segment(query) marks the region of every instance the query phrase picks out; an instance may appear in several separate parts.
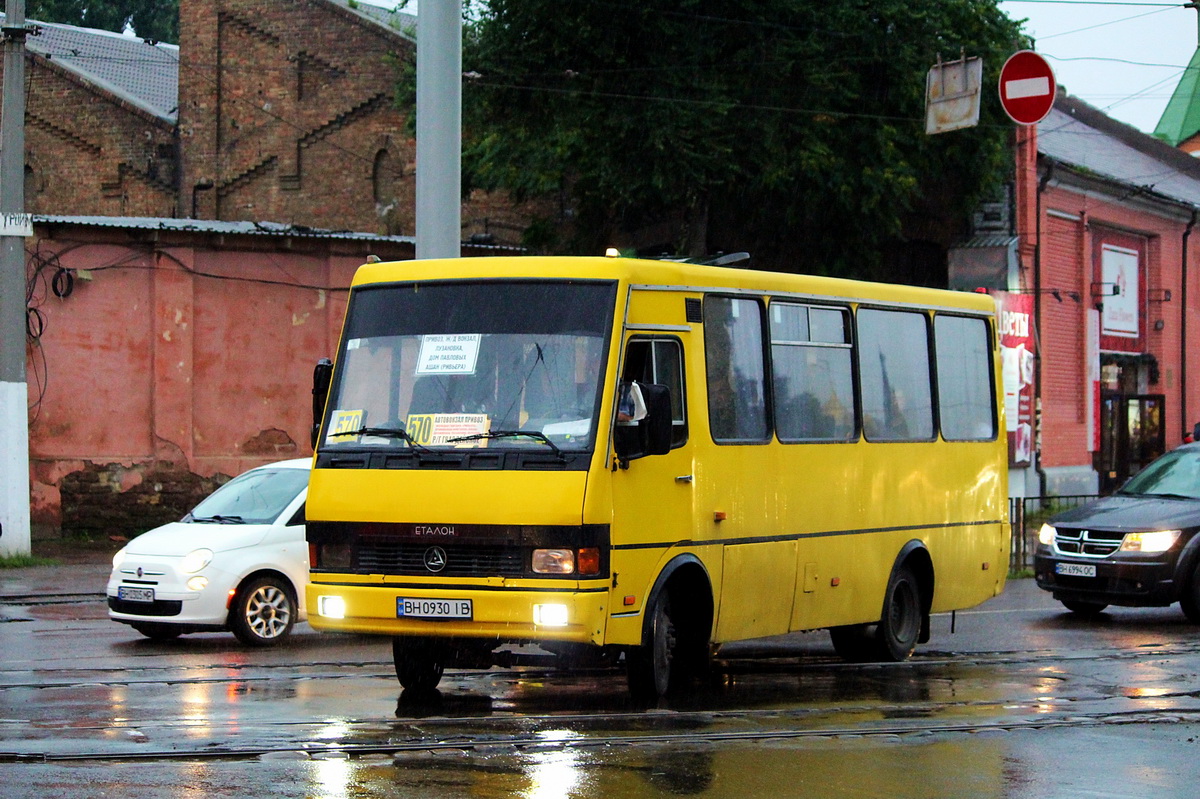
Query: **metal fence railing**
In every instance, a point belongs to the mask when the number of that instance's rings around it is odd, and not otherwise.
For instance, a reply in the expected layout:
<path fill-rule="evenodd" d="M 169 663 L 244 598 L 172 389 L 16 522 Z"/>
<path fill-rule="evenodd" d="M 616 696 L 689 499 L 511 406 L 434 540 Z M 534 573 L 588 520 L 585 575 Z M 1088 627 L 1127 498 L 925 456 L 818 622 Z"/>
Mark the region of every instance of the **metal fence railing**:
<path fill-rule="evenodd" d="M 1033 567 L 1033 554 L 1036 548 L 1038 531 L 1044 521 L 1056 514 L 1085 504 L 1098 498 L 1099 494 L 1081 495 L 1022 497 L 1010 497 L 1010 520 L 1012 532 L 1010 555 L 1010 574 Z"/>

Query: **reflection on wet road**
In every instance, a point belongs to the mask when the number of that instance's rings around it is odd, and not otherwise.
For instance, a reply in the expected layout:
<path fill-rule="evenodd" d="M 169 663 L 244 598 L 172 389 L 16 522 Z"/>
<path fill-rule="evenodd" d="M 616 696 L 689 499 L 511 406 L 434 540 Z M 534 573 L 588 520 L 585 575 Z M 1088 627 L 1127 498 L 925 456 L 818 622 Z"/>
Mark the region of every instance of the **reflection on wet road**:
<path fill-rule="evenodd" d="M 284 796 L 341 797 L 576 796 L 840 797 L 1195 796 L 1193 763 L 1200 750 L 1200 640 L 1176 609 L 1116 612 L 1082 623 L 1019 582 L 1007 595 L 957 619 L 936 618 L 933 641 L 906 664 L 850 665 L 837 661 L 823 633 L 728 647 L 711 682 L 651 709 L 633 707 L 619 672 L 521 670 L 453 673 L 436 693 L 420 696 L 397 690 L 386 640 L 299 633 L 290 646 L 266 651 L 241 650 L 228 635 L 198 635 L 160 643 L 137 639 L 90 606 L 66 605 L 7 614 L 0 633 L 5 658 L 0 678 L 0 754 L 8 796 Z"/>

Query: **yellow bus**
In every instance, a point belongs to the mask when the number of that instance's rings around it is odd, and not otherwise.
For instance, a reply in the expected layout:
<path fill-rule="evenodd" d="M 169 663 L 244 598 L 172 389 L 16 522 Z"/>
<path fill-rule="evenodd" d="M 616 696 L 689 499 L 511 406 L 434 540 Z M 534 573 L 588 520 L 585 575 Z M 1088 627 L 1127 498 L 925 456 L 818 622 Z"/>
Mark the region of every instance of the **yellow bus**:
<path fill-rule="evenodd" d="M 1002 592 L 1008 559 L 1007 468 L 993 300 L 986 295 L 613 256 L 479 258 L 366 264 L 354 276 L 336 364 L 319 366 L 314 376 L 315 452 L 307 503 L 310 622 L 316 629 L 391 636 L 398 680 L 405 688 L 433 688 L 446 669 L 514 663 L 514 645 L 533 644 L 565 662 L 624 662 L 633 694 L 652 699 L 702 673 L 721 643 L 827 627 L 838 654 L 850 660 L 904 660 L 929 636 L 929 614 L 972 606 Z"/>

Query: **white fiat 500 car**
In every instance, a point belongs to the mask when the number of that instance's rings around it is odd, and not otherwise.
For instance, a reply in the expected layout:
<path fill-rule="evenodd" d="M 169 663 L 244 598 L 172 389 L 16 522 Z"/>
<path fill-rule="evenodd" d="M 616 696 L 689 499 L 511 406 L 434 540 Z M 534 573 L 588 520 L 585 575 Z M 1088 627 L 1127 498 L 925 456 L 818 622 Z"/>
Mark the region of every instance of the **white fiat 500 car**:
<path fill-rule="evenodd" d="M 285 461 L 252 469 L 228 482 L 201 502 L 179 522 L 169 523 L 138 536 L 115 554 L 106 593 L 110 617 L 153 639 L 167 639 L 191 632 L 229 630 L 246 645 L 267 646 L 287 638 L 296 622 L 305 619 L 304 590 L 309 568 L 304 511 L 311 460 L 306 458 Z"/>

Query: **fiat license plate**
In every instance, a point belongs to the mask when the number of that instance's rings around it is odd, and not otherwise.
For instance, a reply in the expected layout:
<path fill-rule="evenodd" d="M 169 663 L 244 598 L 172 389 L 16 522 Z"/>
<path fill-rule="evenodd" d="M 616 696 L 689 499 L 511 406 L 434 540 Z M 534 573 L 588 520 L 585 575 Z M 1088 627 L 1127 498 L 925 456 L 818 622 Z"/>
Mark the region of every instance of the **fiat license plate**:
<path fill-rule="evenodd" d="M 397 616 L 408 618 L 443 619 L 471 619 L 473 615 L 472 599 L 430 599 L 397 597 Z"/>
<path fill-rule="evenodd" d="M 1068 576 L 1091 577 L 1097 577 L 1096 564 L 1058 563 L 1055 567 L 1055 572 L 1060 575 Z"/>
<path fill-rule="evenodd" d="M 118 598 L 125 601 L 151 603 L 155 601 L 154 588 L 149 588 L 118 586 Z"/>

